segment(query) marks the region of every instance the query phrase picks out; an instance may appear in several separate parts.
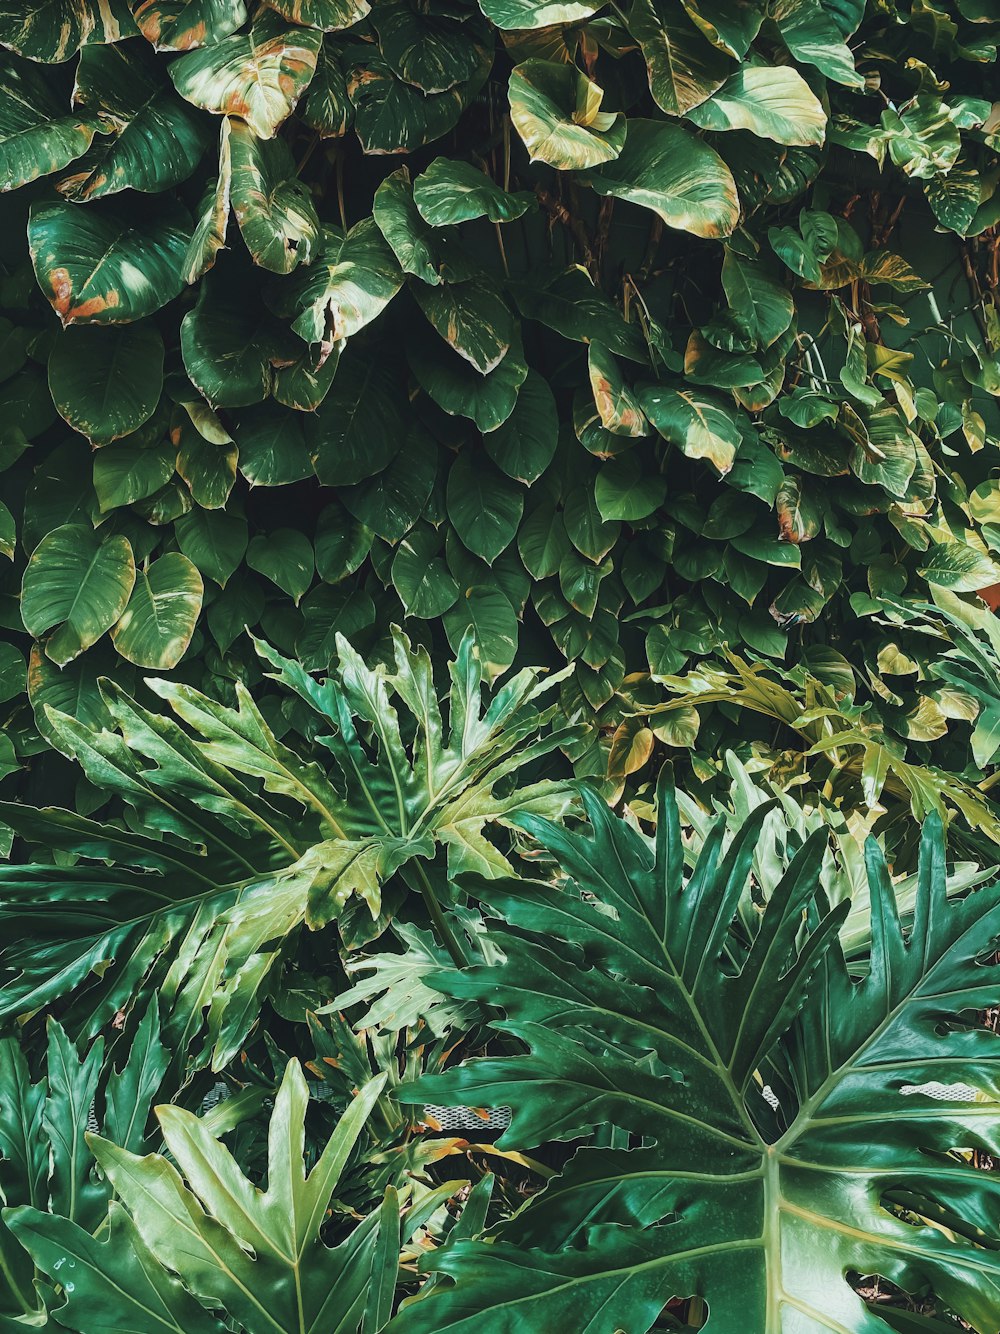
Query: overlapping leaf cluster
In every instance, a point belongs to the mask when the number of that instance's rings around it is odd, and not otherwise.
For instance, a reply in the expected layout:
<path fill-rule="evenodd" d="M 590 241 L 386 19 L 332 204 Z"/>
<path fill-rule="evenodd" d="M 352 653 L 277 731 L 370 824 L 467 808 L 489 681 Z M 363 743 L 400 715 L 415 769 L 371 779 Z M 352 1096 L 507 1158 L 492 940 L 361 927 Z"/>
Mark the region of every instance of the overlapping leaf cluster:
<path fill-rule="evenodd" d="M 3 366 L 6 590 L 24 597 L 5 620 L 38 640 L 28 678 L 32 699 L 94 716 L 97 676 L 116 660 L 204 679 L 255 672 L 242 629 L 255 627 L 312 668 L 330 665 L 335 629 L 375 644 L 394 620 L 454 649 L 470 626 L 494 671 L 515 660 L 578 663 L 563 706 L 592 725 L 572 756 L 579 772 L 604 773 L 626 674 L 672 674 L 721 646 L 782 658 L 797 627 L 819 622 L 836 632 L 866 598 L 974 592 L 998 581 L 992 442 L 997 437 L 997 137 L 991 90 L 998 26 L 988 6 L 970 0 L 903 7 L 787 0 L 777 6 L 636 0 L 630 7 L 453 0 L 276 0 L 269 4 L 63 1 L 0 12 L 3 84 L 0 165 L 6 200 Z M 18 700 L 25 681 L 15 653 L 3 662 L 7 695 Z M 22 710 L 20 753 L 37 744 Z"/>

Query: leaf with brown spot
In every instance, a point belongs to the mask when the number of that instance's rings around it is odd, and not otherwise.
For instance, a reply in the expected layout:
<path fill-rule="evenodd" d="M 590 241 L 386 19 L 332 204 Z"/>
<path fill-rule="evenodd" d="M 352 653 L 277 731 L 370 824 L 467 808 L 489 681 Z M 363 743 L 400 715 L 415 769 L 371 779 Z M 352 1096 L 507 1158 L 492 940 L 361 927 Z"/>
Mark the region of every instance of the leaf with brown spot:
<path fill-rule="evenodd" d="M 338 31 L 356 25 L 372 11 L 368 0 L 264 0 L 269 8 L 294 23 L 326 31 Z"/>
<path fill-rule="evenodd" d="M 59 191 L 74 201 L 85 202 L 130 188 L 146 193 L 158 193 L 186 180 L 198 164 L 209 141 L 211 127 L 199 113 L 178 97 L 168 79 L 163 62 L 144 42 L 136 41 L 124 44 L 86 47 L 81 53 L 76 73 L 73 102 L 81 113 L 99 117 L 104 133 L 96 139 L 74 173 L 59 183 Z"/>
<path fill-rule="evenodd" d="M 194 284 L 213 268 L 219 251 L 225 246 L 231 205 L 232 162 L 230 144 L 230 119 L 221 120 L 218 173 L 215 186 L 208 190 L 203 200 L 197 222 L 186 252 L 182 269 L 182 276 L 186 284 Z"/>
<path fill-rule="evenodd" d="M 174 201 L 162 201 L 148 223 L 133 207 L 126 212 L 97 206 L 83 208 L 67 202 L 33 204 L 28 225 L 28 241 L 36 279 L 65 327 L 75 323 L 120 324 L 138 320 L 160 309 L 183 289 L 181 268 L 192 228 L 186 211 Z"/>
<path fill-rule="evenodd" d="M 243 0 L 129 0 L 129 5 L 135 22 L 140 31 L 157 50 L 186 51 L 221 41 L 241 27 L 247 18 L 247 11 Z"/>
<path fill-rule="evenodd" d="M 349 338 L 377 317 L 402 287 L 403 275 L 393 253 L 379 231 L 373 218 L 367 217 L 345 234 L 334 228 L 325 228 L 321 248 L 315 262 L 280 287 L 273 299 L 274 308 L 279 317 L 295 319 L 291 327 L 305 341 L 319 346 L 324 360 L 340 341 Z"/>
<path fill-rule="evenodd" d="M 8 0 L 0 6 L 0 47 L 5 47 L 31 60 L 47 64 L 68 61 L 81 47 L 91 43 L 113 43 L 138 34 L 125 0 L 31 0 L 27 3 Z"/>
<path fill-rule="evenodd" d="M 641 437 L 649 434 L 649 425 L 631 389 L 626 383 L 616 360 L 610 350 L 600 343 L 592 341 L 588 349 L 588 372 L 595 405 L 604 428 L 614 434 L 632 437 Z"/>
<path fill-rule="evenodd" d="M 289 26 L 270 10 L 247 30 L 238 32 L 212 45 L 188 53 L 171 64 L 169 73 L 179 94 L 192 104 L 215 114 L 240 116 L 260 138 L 271 139 L 295 107 L 314 75 L 322 40 L 319 30 Z"/>
<path fill-rule="evenodd" d="M 60 170 L 83 155 L 89 147 L 98 128 L 97 119 L 87 114 L 68 114 L 36 66 L 7 53 L 0 67 L 0 192 L 14 190 L 39 178 Z"/>
<path fill-rule="evenodd" d="M 272 272 L 286 275 L 300 264 L 309 264 L 320 239 L 320 223 L 309 187 L 296 178 L 295 160 L 287 144 L 282 139 L 266 140 L 258 138 L 244 121 L 232 118 L 229 142 L 232 166 L 230 197 L 245 243 L 255 263 Z"/>
<path fill-rule="evenodd" d="M 511 310 L 499 289 L 484 275 L 467 281 L 447 283 L 434 287 L 422 283 L 413 285 L 412 292 L 423 313 L 440 336 L 481 374 L 486 375 L 497 367 L 510 349 L 513 337 L 514 319 Z"/>

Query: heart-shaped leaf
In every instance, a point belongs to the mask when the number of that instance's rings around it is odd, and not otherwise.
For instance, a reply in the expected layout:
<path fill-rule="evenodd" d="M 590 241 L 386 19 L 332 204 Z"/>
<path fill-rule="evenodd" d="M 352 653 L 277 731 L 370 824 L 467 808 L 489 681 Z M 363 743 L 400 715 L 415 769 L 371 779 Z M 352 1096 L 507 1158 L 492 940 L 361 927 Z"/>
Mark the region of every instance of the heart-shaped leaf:
<path fill-rule="evenodd" d="M 703 128 L 718 131 L 742 129 L 783 144 L 808 146 L 822 144 L 825 138 L 827 118 L 822 106 L 800 74 L 790 67 L 745 66 L 736 73 L 706 102 L 688 112 L 688 119 Z"/>
<path fill-rule="evenodd" d="M 734 67 L 731 58 L 710 43 L 688 16 L 679 0 L 635 0 L 629 18 L 629 30 L 639 44 L 647 65 L 651 92 L 658 105 L 670 115 L 682 115 L 702 103 L 723 84 Z"/>
<path fill-rule="evenodd" d="M 177 551 L 162 556 L 146 569 L 137 571 L 133 592 L 124 611 L 111 633 L 117 650 L 123 657 L 141 667 L 167 671 L 177 665 L 189 645 L 201 610 L 204 587 L 201 575 L 189 558 Z"/>
<path fill-rule="evenodd" d="M 215 113 L 240 116 L 260 138 L 271 139 L 295 107 L 314 74 L 323 35 L 316 29 L 287 26 L 275 13 L 267 12 L 246 31 L 238 32 L 214 44 L 185 54 L 170 65 L 169 72 L 180 95 L 194 105 Z"/>
<path fill-rule="evenodd" d="M 161 308 L 182 290 L 181 268 L 190 238 L 190 220 L 181 206 L 171 202 L 159 208 L 157 217 L 148 221 L 136 219 L 135 211 L 105 207 L 82 208 L 67 202 L 34 204 L 28 224 L 28 241 L 37 282 L 63 323 L 122 324 L 141 319 Z"/>
<path fill-rule="evenodd" d="M 230 201 L 248 249 L 255 263 L 273 272 L 287 274 L 300 264 L 309 264 L 319 240 L 320 226 L 310 190 L 296 177 L 294 158 L 286 143 L 281 139 L 262 140 L 242 121 L 232 117 L 229 144 L 231 163 Z"/>
<path fill-rule="evenodd" d="M 534 196 L 527 192 L 509 193 L 494 183 L 489 177 L 469 164 L 439 157 L 413 183 L 413 197 L 418 211 L 425 221 L 434 227 L 441 227 L 485 216 L 494 223 L 509 222 L 520 217 L 535 204 Z"/>
<path fill-rule="evenodd" d="M 21 596 L 21 613 L 26 629 L 37 638 L 53 631 L 45 646 L 49 658 L 63 666 L 94 643 L 121 617 L 135 584 L 136 572 L 131 546 L 123 535 L 106 538 L 86 526 L 68 525 L 48 533 L 34 550 L 24 573 Z"/>
<path fill-rule="evenodd" d="M 164 346 L 156 327 L 145 324 L 110 328 L 68 328 L 55 342 L 49 359 L 48 376 L 53 401 L 62 418 L 96 444 L 103 444 L 133 433 L 151 417 L 159 401 L 163 382 Z"/>
<path fill-rule="evenodd" d="M 604 92 L 573 66 L 531 58 L 517 66 L 511 74 L 509 92 L 512 121 L 533 160 L 540 160 L 561 170 L 590 168 L 617 158 L 625 141 L 626 124 L 624 116 L 600 112 Z"/>
<path fill-rule="evenodd" d="M 628 200 L 656 212 L 669 226 L 705 237 L 719 237 L 731 235 L 739 219 L 739 204 L 735 182 L 729 168 L 714 150 L 678 125 L 630 118 L 625 144 L 616 160 L 593 169 L 584 179 L 598 193 Z"/>

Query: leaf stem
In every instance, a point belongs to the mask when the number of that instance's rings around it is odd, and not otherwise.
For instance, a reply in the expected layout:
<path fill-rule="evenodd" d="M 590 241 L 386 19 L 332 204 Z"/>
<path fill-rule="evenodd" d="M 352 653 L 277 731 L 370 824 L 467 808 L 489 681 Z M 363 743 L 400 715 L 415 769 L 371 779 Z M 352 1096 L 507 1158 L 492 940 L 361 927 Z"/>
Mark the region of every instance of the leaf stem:
<path fill-rule="evenodd" d="M 426 906 L 432 922 L 441 942 L 459 968 L 468 967 L 469 961 L 444 915 L 440 902 L 424 867 L 416 859 L 408 866 L 417 881 L 417 886 Z"/>

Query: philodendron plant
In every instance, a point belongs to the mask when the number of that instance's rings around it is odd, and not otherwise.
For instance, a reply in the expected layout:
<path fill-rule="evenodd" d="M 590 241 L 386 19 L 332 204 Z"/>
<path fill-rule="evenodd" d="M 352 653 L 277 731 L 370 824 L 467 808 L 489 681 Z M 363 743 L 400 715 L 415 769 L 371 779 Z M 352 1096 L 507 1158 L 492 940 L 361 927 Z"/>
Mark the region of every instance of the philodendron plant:
<path fill-rule="evenodd" d="M 925 821 L 912 928 L 904 934 L 884 859 L 873 839 L 866 850 L 871 906 L 870 946 L 848 969 L 837 934 L 849 904 L 830 909 L 818 883 L 826 831 L 809 836 L 751 922 L 738 912 L 767 805 L 751 814 L 723 857 L 720 819 L 688 873 L 671 777 L 662 775 L 655 843 L 587 793 L 588 830 L 571 830 L 528 815 L 522 822 L 558 861 L 564 882 L 480 881 L 476 886 L 503 962 L 431 975 L 440 991 L 501 1011 L 505 1049 L 409 1086 L 412 1099 L 510 1106 L 513 1119 L 499 1146 L 527 1150 L 548 1140 L 583 1140 L 560 1174 L 485 1238 L 455 1242 L 428 1260 L 439 1280 L 400 1314 L 398 1334 L 504 1334 L 513 1330 L 651 1330 L 672 1297 L 697 1297 L 710 1334 L 749 1330 L 770 1334 L 884 1334 L 890 1327 L 848 1279 L 878 1274 L 907 1292 L 929 1292 L 981 1334 L 994 1334 L 1000 1322 L 1000 1181 L 970 1163 L 973 1151 L 1000 1154 L 1000 1046 L 976 1015 L 996 1000 L 998 967 L 991 950 L 1000 930 L 1000 884 L 948 901 L 941 821 L 933 814 Z"/>
<path fill-rule="evenodd" d="M 526 668 L 483 701 L 484 671 L 470 635 L 450 667 L 447 729 L 429 656 L 396 632 L 394 669 L 370 669 L 342 637 L 337 670 L 318 682 L 297 663 L 257 644 L 290 705 L 303 713 L 301 745 L 283 743 L 245 688 L 237 686 L 237 708 L 228 707 L 186 685 L 158 679 L 147 683 L 175 716 L 151 711 L 110 682 L 103 683 L 108 726 L 91 726 L 49 710 L 53 738 L 94 784 L 117 801 L 120 814 L 93 820 L 69 810 L 3 803 L 0 818 L 36 848 L 72 854 L 73 863 L 0 866 L 0 914 L 6 925 L 0 1017 L 11 1019 L 57 1003 L 69 1004 L 65 1019 L 76 1037 L 91 1037 L 138 995 L 159 993 L 165 1028 L 180 1071 L 210 1063 L 217 1071 L 238 1053 L 265 1000 L 290 985 L 302 927 L 318 930 L 337 920 L 348 943 L 384 930 L 383 893 L 398 911 L 408 887 L 456 961 L 465 957 L 447 917 L 447 879 L 467 869 L 491 876 L 512 871 L 499 841 L 488 837 L 526 810 L 558 816 L 573 800 L 570 784 L 543 779 L 517 786 L 510 780 L 574 735 L 571 728 L 549 728 L 556 711 L 539 698 L 557 676 Z M 334 993 L 316 983 L 303 999 L 314 1010 Z"/>

